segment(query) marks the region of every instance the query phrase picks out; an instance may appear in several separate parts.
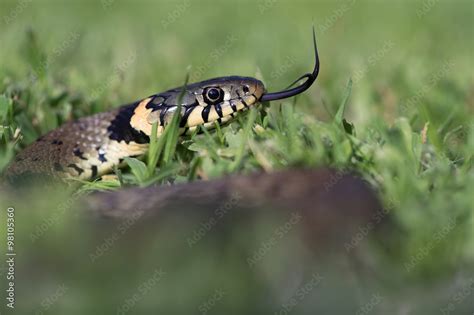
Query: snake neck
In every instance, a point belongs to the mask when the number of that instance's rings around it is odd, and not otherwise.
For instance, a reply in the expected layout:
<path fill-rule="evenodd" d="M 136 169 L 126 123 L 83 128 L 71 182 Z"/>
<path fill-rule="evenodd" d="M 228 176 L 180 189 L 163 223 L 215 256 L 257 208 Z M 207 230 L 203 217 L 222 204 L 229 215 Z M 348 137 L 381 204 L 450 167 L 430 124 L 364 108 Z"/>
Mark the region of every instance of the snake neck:
<path fill-rule="evenodd" d="M 124 106 L 119 109 L 117 114 L 110 124 L 108 128 L 109 138 L 118 142 L 122 142 L 123 141 L 127 144 L 134 142 L 140 144 L 146 144 L 150 142 L 150 133 L 145 133 L 143 128 L 141 128 L 132 122 L 136 121 L 137 117 L 144 114 L 138 112 L 142 106 L 143 101 L 139 101 L 134 103 Z"/>

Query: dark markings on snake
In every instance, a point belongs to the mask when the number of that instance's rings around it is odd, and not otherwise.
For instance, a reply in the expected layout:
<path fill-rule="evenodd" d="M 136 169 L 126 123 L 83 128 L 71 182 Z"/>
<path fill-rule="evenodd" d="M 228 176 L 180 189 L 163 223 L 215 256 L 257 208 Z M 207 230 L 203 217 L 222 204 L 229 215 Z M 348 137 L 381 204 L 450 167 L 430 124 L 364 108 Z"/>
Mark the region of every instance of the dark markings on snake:
<path fill-rule="evenodd" d="M 151 111 L 155 111 L 161 108 L 165 99 L 163 96 L 155 95 L 147 104 L 144 108 L 151 109 L 153 110 Z"/>
<path fill-rule="evenodd" d="M 50 143 L 58 145 L 62 145 L 64 143 L 60 140 L 55 140 L 57 139 L 54 140 Z"/>
<path fill-rule="evenodd" d="M 91 177 L 94 178 L 97 176 L 98 172 L 97 166 L 96 165 L 92 165 L 91 168 L 92 173 Z"/>
<path fill-rule="evenodd" d="M 218 115 L 221 119 L 223 116 L 222 109 L 220 104 L 215 104 L 215 109 L 218 114 Z"/>
<path fill-rule="evenodd" d="M 68 165 L 68 167 L 73 168 L 80 176 L 84 171 L 84 170 L 76 165 L 76 164 L 71 163 L 71 164 Z"/>
<path fill-rule="evenodd" d="M 236 112 L 237 110 L 236 104 L 235 104 L 233 100 L 231 102 L 230 100 L 230 105 L 233 111 Z"/>
<path fill-rule="evenodd" d="M 77 147 L 76 146 L 73 150 L 74 155 L 78 157 L 83 160 L 87 160 L 87 158 L 85 158 L 82 151 Z"/>
<path fill-rule="evenodd" d="M 124 106 L 119 111 L 116 116 L 111 122 L 107 129 L 109 133 L 109 138 L 119 142 L 124 140 L 127 144 L 132 141 L 140 144 L 149 143 L 149 137 L 144 133 L 133 128 L 130 124 L 131 118 L 134 114 L 134 110 L 139 103 L 137 102 L 132 104 Z"/>
<path fill-rule="evenodd" d="M 164 126 L 165 122 L 165 116 L 169 108 L 168 107 L 164 107 L 160 112 L 159 121 L 160 119 L 160 125 L 163 126 Z"/>
<path fill-rule="evenodd" d="M 186 124 L 190 114 L 196 108 L 197 102 L 195 106 L 195 104 L 188 105 L 190 106 L 185 107 L 185 111 L 182 117 L 181 116 L 180 124 L 180 128 L 185 127 Z"/>
<path fill-rule="evenodd" d="M 210 113 L 211 106 L 207 106 L 202 110 L 201 115 L 204 122 L 208 122 L 209 113 Z"/>
<path fill-rule="evenodd" d="M 96 149 L 98 152 L 98 157 L 99 161 L 103 163 L 106 162 L 107 162 L 107 160 L 105 156 L 105 152 L 101 152 L 101 146 L 97 146 Z"/>
<path fill-rule="evenodd" d="M 107 162 L 107 160 L 105 156 L 105 153 L 99 153 L 99 154 L 98 158 L 101 163 Z"/>

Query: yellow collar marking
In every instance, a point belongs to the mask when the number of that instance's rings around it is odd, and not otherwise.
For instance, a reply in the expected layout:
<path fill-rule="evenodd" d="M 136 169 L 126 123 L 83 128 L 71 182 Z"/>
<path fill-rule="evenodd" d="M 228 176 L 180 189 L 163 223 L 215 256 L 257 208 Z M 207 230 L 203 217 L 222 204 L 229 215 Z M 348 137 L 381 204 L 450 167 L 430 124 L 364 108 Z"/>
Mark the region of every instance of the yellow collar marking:
<path fill-rule="evenodd" d="M 149 122 L 148 124 L 147 118 L 152 111 L 152 109 L 150 108 L 146 108 L 146 105 L 150 102 L 151 98 L 147 98 L 143 100 L 137 105 L 137 106 L 134 111 L 134 115 L 131 118 L 130 125 L 136 130 L 144 132 L 145 134 L 149 136 L 151 135 L 152 126 Z"/>

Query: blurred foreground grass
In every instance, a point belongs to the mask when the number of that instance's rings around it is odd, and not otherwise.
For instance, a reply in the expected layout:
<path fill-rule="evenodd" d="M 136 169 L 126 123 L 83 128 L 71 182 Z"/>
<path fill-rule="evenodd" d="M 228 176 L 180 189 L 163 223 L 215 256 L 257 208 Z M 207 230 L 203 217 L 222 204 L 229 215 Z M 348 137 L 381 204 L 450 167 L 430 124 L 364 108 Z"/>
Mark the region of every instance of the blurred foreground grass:
<path fill-rule="evenodd" d="M 108 109 L 182 84 L 189 64 L 191 81 L 233 74 L 255 76 L 263 80 L 269 90 L 278 90 L 312 67 L 311 24 L 315 23 L 321 60 L 321 74 L 313 88 L 299 97 L 261 107 L 222 129 L 184 139 L 172 155 L 162 159 L 149 177 L 124 169 L 123 176 L 126 185 L 142 185 L 212 178 L 258 170 L 270 171 L 295 166 L 331 166 L 344 171 L 355 170 L 378 191 L 396 226 L 395 232 L 381 242 L 374 233 L 366 233 L 371 242 L 369 256 L 373 255 L 378 268 L 397 271 L 386 280 L 395 287 L 405 284 L 416 287 L 446 279 L 439 303 L 446 306 L 452 294 L 474 276 L 473 155 L 474 150 L 473 1 L 353 1 L 327 2 L 309 1 L 205 2 L 186 1 L 124 1 L 81 2 L 37 1 L 3 1 L 0 6 L 3 19 L 0 31 L 0 170 L 4 168 L 16 152 L 39 136 L 68 120 Z M 280 224 L 269 217 L 251 231 L 235 231 L 218 267 L 212 240 L 182 257 L 171 245 L 194 229 L 185 222 L 170 222 L 170 227 L 148 236 L 152 252 L 126 254 L 120 245 L 102 263 L 82 268 L 77 259 L 87 254 L 87 249 L 78 249 L 92 241 L 87 229 L 62 208 L 69 194 L 63 191 L 52 197 L 33 192 L 22 201 L 14 201 L 18 223 L 19 281 L 26 286 L 18 303 L 27 308 L 38 306 L 47 313 L 40 302 L 67 279 L 84 290 L 73 290 L 48 310 L 53 313 L 92 303 L 117 306 L 142 281 L 154 273 L 149 261 L 159 261 L 182 274 L 178 279 L 157 290 L 164 308 L 182 301 L 188 305 L 200 305 L 218 284 L 208 279 L 227 279 L 225 292 L 240 292 L 225 301 L 226 305 L 253 312 L 252 304 L 267 310 L 269 296 L 283 298 L 281 292 L 262 296 L 255 294 L 271 281 L 274 288 L 294 287 L 294 283 L 276 285 L 281 267 L 276 261 L 287 264 L 291 262 L 284 251 L 271 254 L 254 278 L 235 261 L 245 240 Z M 431 299 L 413 300 L 408 289 L 398 302 L 390 300 L 388 310 L 414 310 L 421 305 L 429 305 Z M 362 305 L 370 298 L 371 284 L 363 283 L 366 295 L 348 295 L 348 305 Z M 93 284 L 101 284 L 110 291 L 117 289 L 117 298 L 105 301 L 104 292 Z M 37 242 L 33 237 L 48 218 L 55 218 Z M 119 186 L 115 183 L 88 184 L 82 189 Z M 155 301 L 150 296 L 140 303 L 145 309 Z M 468 298 L 455 309 L 461 311 L 470 307 Z M 116 287 L 114 278 L 122 276 L 129 280 Z M 3 208 L 12 201 L 3 194 L 0 198 Z M 41 264 L 43 274 L 35 275 L 34 264 Z M 133 255 L 137 260 L 125 259 L 121 262 L 121 255 Z M 136 271 L 123 276 L 123 271 L 130 268 Z M 25 284 L 34 278 L 30 292 Z M 440 310 L 433 305 L 422 310 Z M 54 269 L 55 263 L 67 269 Z M 50 263 L 51 270 L 43 270 Z"/>

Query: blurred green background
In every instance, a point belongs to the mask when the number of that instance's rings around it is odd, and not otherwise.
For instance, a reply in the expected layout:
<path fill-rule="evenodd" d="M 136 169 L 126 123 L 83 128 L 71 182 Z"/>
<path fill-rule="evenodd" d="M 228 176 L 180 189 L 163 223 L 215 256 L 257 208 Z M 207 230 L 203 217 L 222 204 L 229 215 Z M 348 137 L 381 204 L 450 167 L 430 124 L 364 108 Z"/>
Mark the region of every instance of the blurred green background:
<path fill-rule="evenodd" d="M 199 136 L 180 146 L 172 162 L 182 168 L 169 179 L 187 181 L 194 161 L 208 178 L 263 169 L 267 171 L 295 166 L 327 166 L 356 170 L 376 189 L 385 207 L 390 207 L 395 232 L 367 235 L 368 243 L 355 264 L 351 255 L 336 258 L 324 257 L 325 267 L 310 271 L 315 261 L 309 250 L 290 235 L 268 254 L 257 269 L 249 270 L 245 260 L 285 219 L 264 217 L 251 228 L 233 226 L 224 240 L 211 233 L 192 251 L 182 241 L 200 222 L 172 221 L 135 242 L 133 228 L 97 263 L 90 263 L 88 254 L 117 230 L 115 225 L 106 224 L 102 234 L 97 232 L 97 222 L 77 220 L 77 212 L 61 210 L 71 191 L 47 195 L 32 191 L 20 201 L 2 192 L 0 200 L 3 209 L 12 204 L 16 207 L 17 231 L 17 312 L 37 314 L 116 313 L 147 279 L 153 279 L 154 271 L 163 268 L 167 273 L 126 312 L 130 314 L 151 312 L 154 308 L 192 313 L 221 313 L 232 309 L 237 313 L 306 313 L 413 314 L 469 314 L 473 312 L 474 214 L 472 198 L 474 183 L 473 159 L 474 145 L 474 2 L 467 0 L 380 1 L 376 0 L 322 1 L 259 0 L 255 1 L 133 1 L 121 0 L 83 1 L 1 1 L 0 5 L 0 123 L 0 171 L 16 153 L 39 136 L 68 120 L 124 104 L 182 84 L 188 72 L 192 82 L 225 75 L 258 76 L 269 90 L 279 90 L 313 67 L 311 25 L 315 26 L 322 70 L 314 86 L 295 100 L 282 100 L 282 111 L 277 110 L 279 103 L 256 115 L 255 123 L 268 127 L 257 136 L 255 131 L 239 132 L 246 119 L 223 129 L 225 141 L 211 141 L 212 136 Z M 325 278 L 289 310 L 280 307 L 313 277 L 315 271 Z M 232 140 L 247 141 L 242 165 L 231 167 L 237 154 L 231 150 L 219 160 L 208 153 L 233 146 Z M 355 134 L 348 135 L 335 115 L 350 92 L 343 117 L 355 127 Z M 37 241 L 31 237 L 48 218 L 56 218 Z M 253 140 L 267 154 L 263 160 L 251 145 Z M 298 136 L 303 134 L 318 144 L 311 148 Z M 273 112 L 275 124 L 265 125 L 264 116 Z M 422 252 L 413 268 L 404 265 Z M 141 184 L 130 175 L 130 185 Z M 438 236 L 448 225 L 448 233 Z"/>

